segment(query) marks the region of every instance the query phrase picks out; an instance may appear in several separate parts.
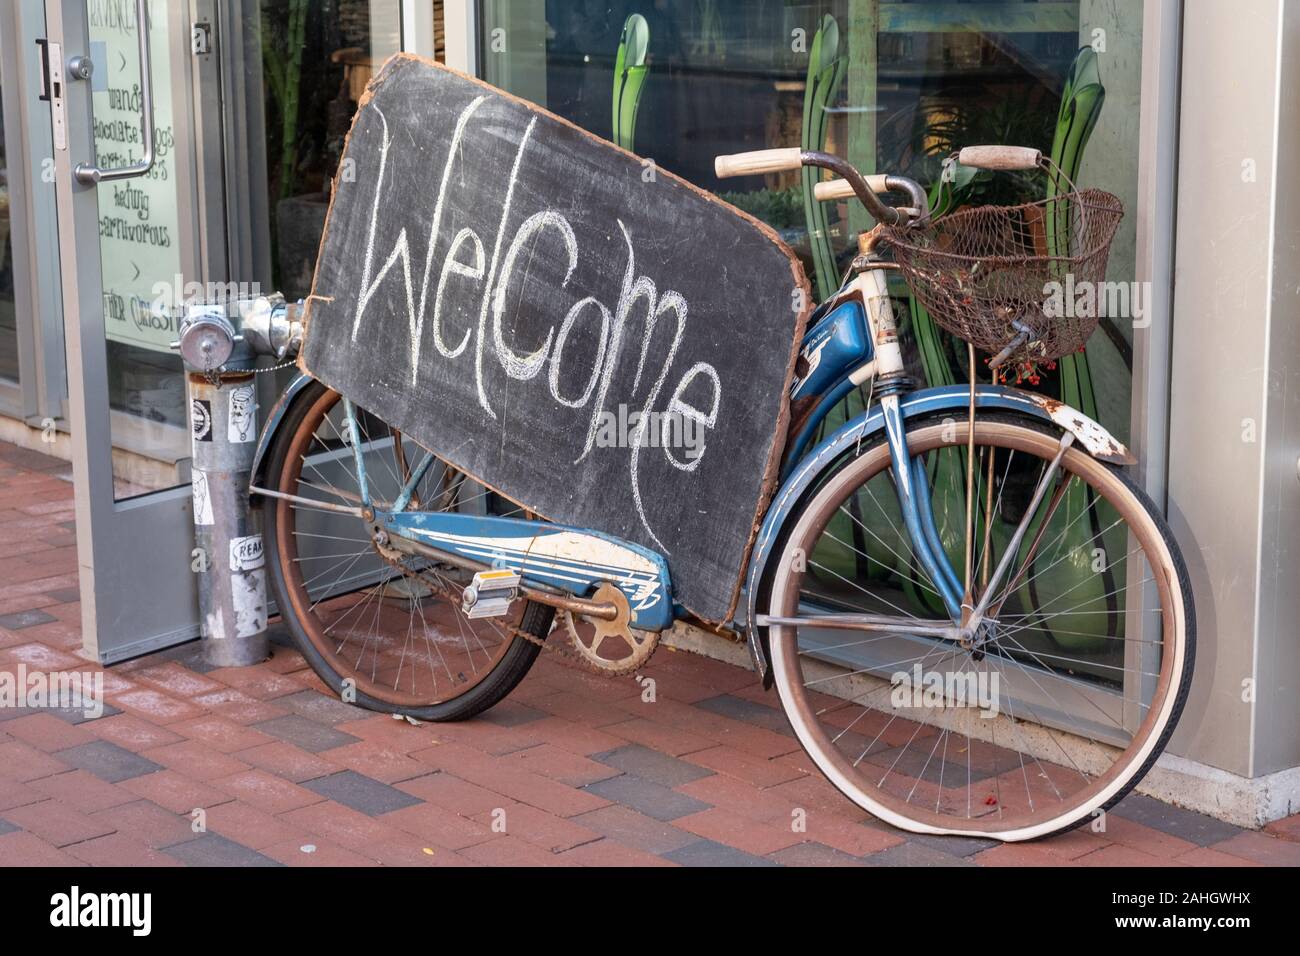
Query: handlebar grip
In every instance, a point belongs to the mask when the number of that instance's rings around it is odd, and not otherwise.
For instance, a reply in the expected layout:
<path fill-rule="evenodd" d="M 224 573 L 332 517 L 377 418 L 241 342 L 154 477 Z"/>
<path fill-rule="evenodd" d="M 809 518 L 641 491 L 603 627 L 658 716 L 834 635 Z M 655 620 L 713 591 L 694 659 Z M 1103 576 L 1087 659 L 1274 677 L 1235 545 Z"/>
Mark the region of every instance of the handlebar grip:
<path fill-rule="evenodd" d="M 855 194 L 852 185 L 846 179 L 834 179 L 816 183 L 814 187 L 814 197 L 820 201 L 829 201 L 854 198 Z M 881 194 L 888 192 L 885 174 L 874 174 L 863 178 L 874 193 Z"/>
<path fill-rule="evenodd" d="M 959 150 L 958 162 L 965 166 L 986 170 L 1001 171 L 1032 170 L 1038 168 L 1042 160 L 1041 151 L 1034 148 L 998 145 L 969 146 Z"/>
<path fill-rule="evenodd" d="M 802 150 L 797 147 L 754 151 L 715 157 L 715 174 L 720 178 L 795 170 L 802 168 Z"/>

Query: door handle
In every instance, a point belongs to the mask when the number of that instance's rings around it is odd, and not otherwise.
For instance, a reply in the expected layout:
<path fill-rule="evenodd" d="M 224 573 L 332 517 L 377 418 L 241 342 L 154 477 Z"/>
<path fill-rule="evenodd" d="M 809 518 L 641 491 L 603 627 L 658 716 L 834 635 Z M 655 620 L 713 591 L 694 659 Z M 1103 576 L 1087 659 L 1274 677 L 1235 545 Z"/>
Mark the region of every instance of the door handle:
<path fill-rule="evenodd" d="M 93 185 L 103 181 L 117 180 L 141 176 L 149 172 L 155 163 L 155 136 L 152 91 L 152 73 L 149 42 L 147 0 L 136 0 L 137 34 L 139 50 L 142 96 L 141 102 L 142 112 L 141 122 L 143 155 L 139 161 L 122 167 L 104 168 L 88 163 L 78 163 L 74 170 L 75 180 L 86 185 Z"/>
<path fill-rule="evenodd" d="M 41 91 L 37 98 L 41 101 L 50 102 L 52 94 L 52 85 L 50 67 L 50 46 L 48 38 L 38 38 L 34 41 L 41 51 Z"/>

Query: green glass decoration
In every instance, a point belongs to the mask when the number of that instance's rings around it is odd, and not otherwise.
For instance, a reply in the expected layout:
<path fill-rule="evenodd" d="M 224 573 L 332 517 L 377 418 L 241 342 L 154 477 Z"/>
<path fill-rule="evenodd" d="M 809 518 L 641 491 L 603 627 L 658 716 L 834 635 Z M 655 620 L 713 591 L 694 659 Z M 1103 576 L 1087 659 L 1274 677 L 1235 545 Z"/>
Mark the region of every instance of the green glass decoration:
<path fill-rule="evenodd" d="M 611 140 L 623 148 L 633 152 L 638 107 L 649 68 L 646 62 L 649 40 L 649 28 L 644 16 L 633 13 L 625 21 L 616 56 L 613 84 Z"/>

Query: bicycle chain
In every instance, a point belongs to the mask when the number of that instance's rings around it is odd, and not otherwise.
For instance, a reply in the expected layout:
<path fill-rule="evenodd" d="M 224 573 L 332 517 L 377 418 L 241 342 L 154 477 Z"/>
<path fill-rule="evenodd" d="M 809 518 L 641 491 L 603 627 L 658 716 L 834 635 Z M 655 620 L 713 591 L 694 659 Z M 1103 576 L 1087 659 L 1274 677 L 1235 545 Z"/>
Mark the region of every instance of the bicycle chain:
<path fill-rule="evenodd" d="M 510 637 L 519 637 L 545 651 L 551 652 L 574 662 L 583 670 L 604 677 L 634 676 L 637 668 L 624 671 L 600 668 L 564 643 L 554 643 L 514 625 L 500 621 L 498 625 Z M 460 602 L 460 595 L 455 594 L 452 588 L 427 576 L 424 572 L 409 568 L 385 552 L 383 548 L 375 547 L 381 558 L 394 567 L 406 577 L 415 577 L 458 607 Z M 560 624 L 558 615 L 572 613 L 558 608 L 550 630 L 555 630 Z"/>

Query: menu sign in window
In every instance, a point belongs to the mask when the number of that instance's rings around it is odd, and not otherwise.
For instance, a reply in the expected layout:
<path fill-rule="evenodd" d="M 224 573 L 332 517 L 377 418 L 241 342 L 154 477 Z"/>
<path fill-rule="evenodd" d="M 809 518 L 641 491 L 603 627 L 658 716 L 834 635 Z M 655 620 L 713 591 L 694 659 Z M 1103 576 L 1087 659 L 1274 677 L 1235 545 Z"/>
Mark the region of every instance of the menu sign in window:
<path fill-rule="evenodd" d="M 106 334 L 109 339 L 163 352 L 176 337 L 172 288 L 181 272 L 171 79 L 171 54 L 166 0 L 150 0 L 150 48 L 152 61 L 155 134 L 155 164 L 144 176 L 100 183 L 98 187 L 102 278 Z M 89 28 L 95 71 L 93 105 L 96 164 L 106 168 L 128 165 L 143 157 L 141 121 L 143 93 L 139 61 L 135 4 L 126 0 L 88 0 Z"/>

